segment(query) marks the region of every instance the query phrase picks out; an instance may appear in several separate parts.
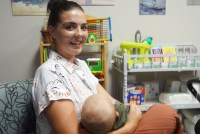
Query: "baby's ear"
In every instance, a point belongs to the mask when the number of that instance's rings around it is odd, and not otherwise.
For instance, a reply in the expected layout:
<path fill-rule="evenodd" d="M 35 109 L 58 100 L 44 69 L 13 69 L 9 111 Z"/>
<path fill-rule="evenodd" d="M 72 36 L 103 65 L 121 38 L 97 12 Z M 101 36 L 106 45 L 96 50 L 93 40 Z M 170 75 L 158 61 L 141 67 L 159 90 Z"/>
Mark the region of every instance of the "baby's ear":
<path fill-rule="evenodd" d="M 119 113 L 120 112 L 116 111 L 116 116 L 119 117 Z"/>

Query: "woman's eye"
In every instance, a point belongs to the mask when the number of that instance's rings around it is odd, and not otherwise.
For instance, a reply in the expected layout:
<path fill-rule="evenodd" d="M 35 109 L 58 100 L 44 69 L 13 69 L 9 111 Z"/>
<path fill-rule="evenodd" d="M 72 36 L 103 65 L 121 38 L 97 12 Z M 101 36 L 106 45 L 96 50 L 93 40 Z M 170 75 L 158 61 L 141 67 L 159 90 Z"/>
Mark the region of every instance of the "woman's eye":
<path fill-rule="evenodd" d="M 72 25 L 69 25 L 64 28 L 70 31 L 74 29 L 76 27 Z"/>
<path fill-rule="evenodd" d="M 85 25 L 80 28 L 85 31 L 86 29 L 87 31 L 88 27 L 89 26 Z"/>

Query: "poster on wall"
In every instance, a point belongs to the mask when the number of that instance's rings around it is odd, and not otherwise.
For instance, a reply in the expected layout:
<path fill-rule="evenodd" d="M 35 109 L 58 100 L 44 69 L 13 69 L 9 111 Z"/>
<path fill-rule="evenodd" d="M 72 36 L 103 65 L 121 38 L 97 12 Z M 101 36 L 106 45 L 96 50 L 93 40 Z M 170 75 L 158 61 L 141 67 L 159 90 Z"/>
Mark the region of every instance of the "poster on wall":
<path fill-rule="evenodd" d="M 139 3 L 139 14 L 142 15 L 165 15 L 166 7 L 166 0 L 140 0 Z"/>
<path fill-rule="evenodd" d="M 49 0 L 11 0 L 12 4 L 12 9 L 13 15 L 47 15 L 46 12 L 46 10 L 47 4 Z M 70 1 L 74 1 L 78 3 L 83 6 L 90 6 L 97 5 L 95 6 L 102 5 L 114 5 L 114 1 L 116 0 L 72 0 Z"/>
<path fill-rule="evenodd" d="M 71 0 L 69 1 L 74 1 L 80 4 L 81 5 L 85 6 L 89 6 L 92 5 L 90 6 L 94 5 L 98 5 L 96 6 L 101 5 L 114 5 L 115 0 Z"/>
<path fill-rule="evenodd" d="M 187 5 L 200 5 L 200 0 L 187 0 Z"/>

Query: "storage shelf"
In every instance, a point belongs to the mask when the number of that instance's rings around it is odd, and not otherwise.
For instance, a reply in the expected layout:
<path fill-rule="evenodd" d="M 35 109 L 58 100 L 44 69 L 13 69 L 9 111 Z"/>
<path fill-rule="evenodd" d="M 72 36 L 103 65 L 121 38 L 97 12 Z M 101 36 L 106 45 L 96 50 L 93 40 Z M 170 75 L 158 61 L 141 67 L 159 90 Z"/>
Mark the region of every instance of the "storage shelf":
<path fill-rule="evenodd" d="M 100 42 L 98 43 L 85 43 L 85 46 L 101 46 L 105 44 L 106 43 L 102 43 Z M 48 43 L 43 43 L 43 46 L 50 46 L 52 44 Z"/>
<path fill-rule="evenodd" d="M 47 46 L 47 47 L 51 45 L 52 44 L 44 43 L 43 46 Z"/>
<path fill-rule="evenodd" d="M 153 68 L 147 69 L 149 68 L 141 69 L 128 69 L 127 71 L 128 73 L 141 72 L 178 72 L 189 71 L 200 70 L 200 67 L 192 67 L 190 68 Z M 120 72 L 123 72 L 123 69 L 121 69 L 115 66 L 114 68 Z"/>
<path fill-rule="evenodd" d="M 166 104 L 174 108 L 175 109 L 191 109 L 200 108 L 200 103 L 193 103 L 189 104 Z M 145 104 L 143 105 L 138 105 L 138 106 L 141 110 L 142 111 L 147 111 L 153 104 L 158 103 L 162 103 L 156 100 L 147 100 Z"/>
<path fill-rule="evenodd" d="M 118 49 L 119 50 L 115 49 L 114 54 L 114 61 L 115 61 L 114 65 L 123 71 L 132 72 L 158 72 L 175 71 L 180 72 L 185 71 L 200 70 L 200 53 L 198 53 L 196 47 L 195 47 L 192 45 L 179 45 L 181 46 L 176 46 L 178 50 L 182 50 L 182 48 L 184 52 L 189 48 L 191 49 L 190 52 L 191 53 L 181 53 L 181 54 L 177 52 L 177 54 L 127 54 L 126 50 L 123 51 Z M 176 60 L 172 62 L 164 62 L 163 60 L 167 58 L 169 59 L 174 57 Z M 155 58 L 159 59 L 159 62 L 158 59 L 155 63 Z"/>
<path fill-rule="evenodd" d="M 99 42 L 95 43 L 85 43 L 86 46 L 100 46 L 105 45 L 105 43 Z"/>
<path fill-rule="evenodd" d="M 96 52 L 98 51 L 92 52 L 84 52 L 86 51 L 80 53 L 83 55 L 89 55 L 102 54 L 102 52 Z"/>
<path fill-rule="evenodd" d="M 189 57 L 199 57 L 198 62 L 199 63 L 192 66 L 186 64 L 188 63 L 185 63 L 185 66 L 179 67 L 177 66 L 173 67 L 169 67 L 169 65 L 165 67 L 151 67 L 154 66 L 149 63 L 149 67 L 142 67 L 132 68 L 128 68 L 128 64 L 127 59 L 131 57 L 134 58 L 132 59 L 139 57 L 137 56 L 135 54 L 135 57 L 131 56 L 127 56 L 126 52 L 125 55 L 125 56 L 114 55 L 115 61 L 114 66 L 121 70 L 122 71 L 126 71 L 131 73 L 132 72 L 158 72 L 175 71 L 180 72 L 185 71 L 200 70 L 200 55 L 199 53 L 195 54 L 190 54 L 186 56 Z M 141 63 L 141 66 L 144 66 L 145 63 Z M 150 54 L 149 57 L 151 58 Z M 140 57 L 142 56 L 138 56 Z"/>
<path fill-rule="evenodd" d="M 200 70 L 200 67 L 193 67 L 191 68 L 161 68 L 157 69 L 159 68 L 145 69 L 140 69 L 136 70 L 132 69 L 128 70 L 129 73 L 134 72 L 178 72 L 189 71 Z"/>
<path fill-rule="evenodd" d="M 105 81 L 104 78 L 102 78 L 98 80 L 100 81 L 98 82 L 104 82 Z"/>
<path fill-rule="evenodd" d="M 149 54 L 145 55 L 133 54 L 128 55 L 125 50 L 123 54 L 120 48 L 115 49 L 114 52 L 113 58 L 114 62 L 113 65 L 115 78 L 116 88 L 117 92 L 119 92 L 117 97 L 122 101 L 126 102 L 125 92 L 127 91 L 128 81 L 128 75 L 136 73 L 159 72 L 185 72 L 190 71 L 194 73 L 192 74 L 196 74 L 196 71 L 200 70 L 200 53 L 198 53 L 197 48 L 192 45 L 179 45 L 181 46 L 177 46 L 178 50 L 183 50 L 182 54 L 179 53 L 175 54 L 159 54 L 155 55 Z M 200 108 L 200 103 L 195 103 L 190 104 L 166 104 L 169 105 L 175 109 L 191 109 Z M 145 104 L 143 105 L 137 105 L 140 107 L 141 111 L 147 111 L 153 104 L 158 103 L 162 103 L 157 100 L 146 100 Z M 166 63 L 161 60 L 155 64 L 155 62 L 153 62 L 153 58 L 159 58 L 163 59 L 167 57 L 170 59 L 172 57 L 176 57 L 176 62 L 170 62 Z M 188 48 L 191 50 L 189 53 L 184 53 Z M 132 65 L 131 66 L 129 65 L 132 61 Z M 129 64 L 128 60 L 131 61 Z"/>

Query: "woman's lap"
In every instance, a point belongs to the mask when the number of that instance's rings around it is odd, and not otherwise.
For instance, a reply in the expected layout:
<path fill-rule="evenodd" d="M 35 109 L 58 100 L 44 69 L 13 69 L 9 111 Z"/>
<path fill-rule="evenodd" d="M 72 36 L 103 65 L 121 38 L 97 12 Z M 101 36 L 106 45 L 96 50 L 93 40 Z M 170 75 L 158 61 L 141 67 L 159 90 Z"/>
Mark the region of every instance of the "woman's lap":
<path fill-rule="evenodd" d="M 149 108 L 149 110 L 144 113 L 134 133 L 135 134 L 183 134 L 183 131 L 181 123 L 177 113 L 174 109 L 167 105 L 163 104 L 156 104 Z"/>

